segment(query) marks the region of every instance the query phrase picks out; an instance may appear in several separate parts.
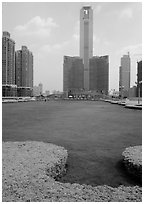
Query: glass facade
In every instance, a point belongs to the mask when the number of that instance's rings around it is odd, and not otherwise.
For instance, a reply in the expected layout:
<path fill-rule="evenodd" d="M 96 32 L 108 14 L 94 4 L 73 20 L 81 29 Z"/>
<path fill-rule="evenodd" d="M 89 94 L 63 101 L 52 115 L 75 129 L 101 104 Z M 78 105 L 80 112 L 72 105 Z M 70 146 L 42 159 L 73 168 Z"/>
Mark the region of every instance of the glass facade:
<path fill-rule="evenodd" d="M 79 57 L 74 57 L 64 56 L 63 74 L 63 83 L 64 87 L 63 88 L 64 92 L 70 90 L 74 92 L 75 91 L 83 89 L 84 79 L 84 71 L 83 62 L 81 58 Z"/>
<path fill-rule="evenodd" d="M 90 81 L 90 90 L 94 90 L 100 93 L 107 94 L 108 94 L 109 86 L 109 57 L 107 56 L 103 56 L 99 57 L 95 56 L 90 59 L 90 71 L 89 75 Z"/>

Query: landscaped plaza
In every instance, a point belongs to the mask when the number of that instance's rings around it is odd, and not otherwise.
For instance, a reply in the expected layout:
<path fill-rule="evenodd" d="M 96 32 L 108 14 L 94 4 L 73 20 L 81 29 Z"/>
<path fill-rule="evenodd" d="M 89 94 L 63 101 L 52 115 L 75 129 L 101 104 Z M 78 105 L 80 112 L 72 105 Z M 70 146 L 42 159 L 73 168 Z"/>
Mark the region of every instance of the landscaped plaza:
<path fill-rule="evenodd" d="M 68 151 L 67 172 L 59 181 L 63 182 L 85 184 L 89 184 L 93 186 L 102 185 L 108 185 L 114 187 L 118 187 L 119 185 L 132 186 L 137 184 L 139 185 L 138 181 L 133 179 L 127 175 L 121 163 L 122 157 L 122 153 L 127 147 L 131 146 L 142 145 L 142 114 L 141 110 L 129 109 L 114 104 L 110 104 L 103 101 L 70 101 L 58 100 L 56 101 L 51 101 L 43 102 L 45 101 L 18 103 L 7 103 L 2 105 L 2 129 L 3 141 L 42 141 L 46 143 L 52 143 L 63 147 Z"/>

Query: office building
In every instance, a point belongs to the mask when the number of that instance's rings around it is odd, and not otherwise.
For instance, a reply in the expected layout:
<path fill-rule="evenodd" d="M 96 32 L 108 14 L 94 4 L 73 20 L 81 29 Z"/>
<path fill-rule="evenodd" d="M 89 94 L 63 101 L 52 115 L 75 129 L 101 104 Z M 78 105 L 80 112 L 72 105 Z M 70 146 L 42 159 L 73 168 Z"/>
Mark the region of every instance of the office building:
<path fill-rule="evenodd" d="M 128 55 L 123 55 L 123 57 L 121 57 L 121 66 L 119 68 L 119 88 L 120 96 L 123 97 L 128 97 L 128 93 L 130 86 L 130 62 L 131 64 L 130 59 L 129 52 Z"/>
<path fill-rule="evenodd" d="M 86 99 L 90 94 L 90 92 L 96 94 L 94 93 L 108 94 L 109 82 L 109 56 L 93 57 L 93 11 L 91 7 L 89 6 L 84 6 L 80 11 L 80 57 L 70 57 L 66 56 L 64 57 L 63 76 L 63 91 L 65 92 L 69 90 L 73 93 L 73 94 L 77 92 L 78 93 L 74 95 L 85 95 Z"/>
<path fill-rule="evenodd" d="M 83 85 L 84 75 L 83 71 L 84 69 L 83 65 L 83 61 L 80 57 L 76 57 L 64 56 L 63 73 L 63 91 L 68 93 L 69 92 L 74 92 L 83 89 Z"/>
<path fill-rule="evenodd" d="M 16 76 L 17 92 L 18 96 L 31 96 L 34 94 L 32 93 L 33 87 L 33 56 L 32 52 L 30 52 L 26 46 L 22 46 L 22 49 L 17 51 L 16 52 Z"/>
<path fill-rule="evenodd" d="M 84 6 L 80 11 L 80 56 L 83 60 L 84 68 L 84 88 L 85 90 L 89 90 L 89 60 L 93 55 L 93 11 L 91 7 L 89 6 Z"/>
<path fill-rule="evenodd" d="M 137 63 L 137 97 L 142 97 L 142 60 L 138 62 Z"/>
<path fill-rule="evenodd" d="M 5 31 L 3 32 L 2 41 L 2 95 L 3 97 L 10 96 L 16 96 L 17 87 L 15 81 L 15 41 L 11 39 L 10 34 L 9 32 Z"/>
<path fill-rule="evenodd" d="M 99 56 L 95 56 L 90 59 L 90 70 L 89 74 L 90 88 L 91 91 L 96 91 L 103 94 L 108 94 L 109 86 L 109 57 L 107 56 L 103 56 L 97 57 Z"/>

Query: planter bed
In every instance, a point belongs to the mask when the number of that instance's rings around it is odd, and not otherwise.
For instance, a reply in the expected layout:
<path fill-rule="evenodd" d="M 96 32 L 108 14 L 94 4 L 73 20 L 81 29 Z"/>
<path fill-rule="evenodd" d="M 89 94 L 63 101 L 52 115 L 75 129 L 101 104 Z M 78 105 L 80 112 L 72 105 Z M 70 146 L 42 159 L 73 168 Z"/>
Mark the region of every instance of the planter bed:
<path fill-rule="evenodd" d="M 85 185 L 65 183 L 61 183 L 56 181 L 57 176 L 62 175 L 65 170 L 65 166 L 68 154 L 66 150 L 62 147 L 51 144 L 40 142 L 29 142 L 3 142 L 3 155 L 2 153 L 3 161 L 3 168 L 2 175 L 3 187 L 2 191 L 3 197 L 2 196 L 3 202 L 37 202 L 35 201 L 44 202 L 63 202 L 65 201 L 70 202 L 74 202 L 79 201 L 83 202 L 87 201 L 96 202 L 104 201 L 107 202 L 116 201 L 114 202 L 123 201 L 141 201 L 142 193 L 142 188 L 138 186 L 124 187 L 126 186 L 119 186 L 118 188 L 114 188 L 106 185 L 102 186 L 97 186 L 93 187 L 89 185 Z"/>

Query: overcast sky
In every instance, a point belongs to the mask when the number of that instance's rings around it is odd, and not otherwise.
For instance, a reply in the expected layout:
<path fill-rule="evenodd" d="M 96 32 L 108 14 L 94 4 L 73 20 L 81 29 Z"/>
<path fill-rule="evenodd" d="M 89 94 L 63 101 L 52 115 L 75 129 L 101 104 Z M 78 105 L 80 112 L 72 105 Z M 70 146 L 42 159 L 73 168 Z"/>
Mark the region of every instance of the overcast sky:
<path fill-rule="evenodd" d="M 41 81 L 43 85 L 44 90 L 63 90 L 63 55 L 78 56 L 79 54 L 79 25 L 80 11 L 81 7 L 89 3 L 76 2 L 72 3 L 68 2 L 60 3 L 53 2 L 53 3 L 48 2 L 40 3 L 29 3 L 27 2 L 23 3 L 3 2 L 2 7 L 2 30 L 10 32 L 12 39 L 15 40 L 16 46 L 16 50 L 21 49 L 21 45 L 26 45 L 31 52 L 32 50 L 34 57 L 34 85 L 38 85 Z M 109 89 L 114 89 L 118 90 L 120 58 L 129 51 L 131 59 L 131 86 L 135 85 L 136 77 L 136 62 L 141 59 L 142 47 L 142 5 L 140 2 L 126 3 L 123 2 L 119 3 L 111 2 L 113 3 L 95 2 L 88 4 L 92 6 L 94 15 L 93 14 L 94 43 L 93 41 L 94 55 L 109 55 L 109 59 L 110 63 L 109 68 Z"/>

